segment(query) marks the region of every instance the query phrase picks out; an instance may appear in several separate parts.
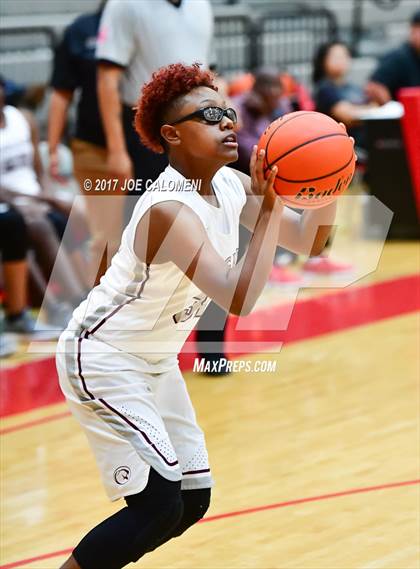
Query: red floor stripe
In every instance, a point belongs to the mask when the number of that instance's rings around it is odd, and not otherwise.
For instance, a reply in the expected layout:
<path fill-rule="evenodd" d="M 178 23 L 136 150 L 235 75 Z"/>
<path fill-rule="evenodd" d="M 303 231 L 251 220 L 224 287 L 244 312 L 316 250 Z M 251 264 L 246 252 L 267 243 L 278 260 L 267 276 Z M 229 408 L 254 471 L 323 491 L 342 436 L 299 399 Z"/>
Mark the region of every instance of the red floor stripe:
<path fill-rule="evenodd" d="M 291 319 L 287 322 L 291 304 L 271 307 L 259 310 L 247 317 L 240 319 L 241 327 L 247 323 L 248 329 L 235 330 L 238 317 L 230 317 L 226 333 L 227 353 L 229 353 L 229 344 L 243 342 L 253 343 L 254 351 L 266 348 L 266 344 L 278 345 L 295 342 L 405 314 L 420 309 L 420 275 L 412 275 L 364 286 L 348 287 L 337 292 L 297 302 L 294 307 Z M 54 358 L 46 358 L 3 370 L 0 385 L 0 417 L 11 415 L 62 401 L 63 397 L 57 381 Z M 192 369 L 195 353 L 187 353 L 185 349 L 180 356 L 180 366 L 183 371 Z M 235 358 L 247 352 L 235 352 Z M 286 329 L 278 330 L 280 322 Z M 192 333 L 190 341 L 195 337 Z"/>
<path fill-rule="evenodd" d="M 228 322 L 227 340 L 261 342 L 272 342 L 277 345 L 300 341 L 322 335 L 376 322 L 385 319 L 403 315 L 420 309 L 420 275 L 416 274 L 359 287 L 351 286 L 333 293 L 307 299 L 296 303 L 289 323 L 290 305 L 281 305 L 258 311 L 245 318 L 241 318 L 241 328 L 248 322 L 249 330 L 233 330 L 238 318 L 233 316 Z M 285 329 L 279 330 L 281 324 Z"/>
<path fill-rule="evenodd" d="M 258 507 L 235 511 L 207 517 L 201 520 L 201 523 L 250 514 L 295 505 L 311 502 L 319 501 L 356 494 L 364 493 L 393 488 L 420 484 L 420 479 L 416 480 L 392 483 L 369 487 L 353 489 L 345 491 L 317 496 L 293 500 L 285 502 L 276 503 Z"/>
<path fill-rule="evenodd" d="M 232 517 L 247 515 L 264 511 L 297 505 L 310 502 L 320 501 L 357 494 L 365 493 L 400 487 L 416 485 L 420 484 L 420 479 L 391 483 L 374 486 L 359 488 L 316 496 L 282 502 L 241 510 L 226 513 L 207 517 L 198 523 L 204 523 Z M 38 561 L 69 554 L 73 548 L 71 548 L 49 553 L 38 556 L 17 561 L 0 566 L 0 569 L 10 569 L 32 563 Z"/>
<path fill-rule="evenodd" d="M 64 555 L 68 555 L 72 552 L 73 548 L 68 548 L 70 549 L 66 549 L 46 554 L 10 563 L 5 565 L 0 565 L 0 569 L 11 569 L 15 567 L 18 567 L 32 563 Z"/>
<path fill-rule="evenodd" d="M 70 411 L 65 411 L 59 413 L 38 419 L 30 421 L 2 429 L 0 429 L 0 435 L 3 435 L 27 428 L 35 426 L 55 420 L 63 418 L 71 415 Z"/>

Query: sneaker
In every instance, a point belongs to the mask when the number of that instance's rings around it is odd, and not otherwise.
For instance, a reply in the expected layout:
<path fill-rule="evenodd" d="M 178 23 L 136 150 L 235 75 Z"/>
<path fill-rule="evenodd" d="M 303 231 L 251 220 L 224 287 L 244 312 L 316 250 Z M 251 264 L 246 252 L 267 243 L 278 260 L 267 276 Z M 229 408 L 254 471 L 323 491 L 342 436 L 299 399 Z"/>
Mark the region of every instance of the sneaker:
<path fill-rule="evenodd" d="M 303 279 L 299 274 L 284 267 L 278 265 L 274 265 L 271 271 L 269 278 L 269 282 L 274 283 L 278 283 L 286 285 L 298 285 L 303 283 Z"/>
<path fill-rule="evenodd" d="M 321 275 L 330 275 L 350 273 L 354 270 L 354 266 L 351 264 L 342 262 L 334 261 L 327 257 L 323 256 L 319 256 L 317 257 L 313 257 L 308 259 L 303 266 L 303 270 L 306 272 L 315 273 Z"/>
<path fill-rule="evenodd" d="M 0 332 L 0 358 L 8 357 L 8 356 L 12 355 L 18 351 L 18 346 L 17 335 L 10 333 L 4 333 Z"/>
<path fill-rule="evenodd" d="M 5 332 L 8 332 L 21 335 L 26 337 L 26 339 L 37 340 L 53 340 L 58 338 L 61 331 L 52 329 L 52 327 L 39 322 L 34 318 L 32 316 L 28 310 L 24 310 L 18 318 L 11 321 L 6 317 L 4 324 Z"/>

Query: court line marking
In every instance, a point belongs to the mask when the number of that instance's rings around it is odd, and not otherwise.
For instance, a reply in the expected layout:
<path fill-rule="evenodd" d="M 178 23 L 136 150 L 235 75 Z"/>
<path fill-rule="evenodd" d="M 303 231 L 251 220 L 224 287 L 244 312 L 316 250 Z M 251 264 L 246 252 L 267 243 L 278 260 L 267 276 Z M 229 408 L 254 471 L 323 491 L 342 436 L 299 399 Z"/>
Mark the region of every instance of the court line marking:
<path fill-rule="evenodd" d="M 355 327 L 372 324 L 382 320 L 404 315 L 416 311 L 420 305 L 420 299 L 417 293 L 420 277 L 416 274 L 383 281 L 346 291 L 342 291 L 319 297 L 315 297 L 297 302 L 294 308 L 294 313 L 287 329 L 279 336 L 277 330 L 265 331 L 265 337 L 279 343 L 283 341 L 285 345 L 317 337 L 321 335 L 344 331 Z M 20 423 L 0 430 L 0 435 L 4 435 L 66 416 L 58 414 L 38 420 Z M 344 304 L 346 297 L 349 303 L 348 309 L 338 319 L 325 310 L 326 303 L 336 300 L 340 300 Z M 266 321 L 277 317 L 285 309 L 281 304 L 274 308 L 270 308 L 255 312 L 251 317 L 258 320 L 264 317 Z M 354 305 L 356 301 L 364 308 L 361 314 L 355 314 Z M 307 321 L 316 323 L 315 328 L 307 328 Z M 323 311 L 323 322 L 319 322 L 319 310 Z M 384 298 L 390 297 L 392 302 L 384 302 Z M 239 339 L 243 331 L 237 331 Z M 372 305 L 372 294 L 376 300 Z M 414 295 L 408 293 L 414 289 Z M 14 416 L 7 414 L 4 418 Z M 197 354 L 188 354 L 193 357 Z M 242 357 L 243 353 L 236 356 Z M 189 370 L 188 364 L 185 371 Z"/>
<path fill-rule="evenodd" d="M 254 323 L 251 327 L 251 335 L 255 336 L 255 323 L 263 321 L 269 327 L 264 332 L 264 338 L 275 345 L 288 344 L 324 335 L 374 323 L 382 320 L 414 312 L 420 308 L 420 297 L 418 293 L 420 282 L 420 277 L 415 274 L 348 289 L 300 301 L 294 304 L 292 317 L 286 330 L 277 330 L 276 320 L 285 318 L 290 311 L 290 305 L 280 305 L 259 310 L 247 317 L 249 321 Z M 61 390 L 57 399 L 42 402 L 38 401 L 29 409 L 18 409 L 15 404 L 19 397 L 24 399 L 33 398 L 37 392 L 37 384 L 34 380 L 34 369 L 30 366 L 53 365 L 53 358 L 40 362 L 36 361 L 26 365 L 30 373 L 28 380 L 29 387 L 27 394 L 15 376 L 20 367 L 13 370 L 9 378 L 6 373 L 0 384 L 0 390 L 4 397 L 8 396 L 15 407 L 13 412 L 2 412 L 4 418 L 64 401 Z M 230 341 L 247 341 L 248 331 L 235 329 L 237 317 L 232 317 L 229 321 L 227 332 L 227 346 Z M 181 370 L 187 371 L 193 368 L 192 362 L 196 354 L 180 353 Z M 245 355 L 237 352 L 234 359 Z M 14 427 L 10 427 L 6 432 L 12 432 Z M 341 307 L 337 315 L 337 305 Z M 354 310 L 357 304 L 360 310 Z M 57 381 L 57 394 L 59 389 Z M 0 434 L 5 433 L 0 429 Z"/>
<path fill-rule="evenodd" d="M 65 411 L 30 421 L 8 427 L 4 428 L 5 429 L 0 429 L 0 435 L 3 435 L 23 429 L 38 425 L 69 416 L 71 416 L 71 411 Z"/>
<path fill-rule="evenodd" d="M 282 502 L 265 505 L 241 510 L 234 511 L 207 517 L 197 523 L 205 523 L 238 516 L 247 515 L 264 511 L 282 508 L 312 502 L 320 501 L 357 494 L 365 493 L 407 486 L 412 486 L 420 484 L 420 479 L 411 480 L 384 484 L 380 485 L 351 489 L 339 492 L 325 494 Z M 2 565 L 0 565 L 0 569 L 11 569 L 19 567 L 43 560 L 68 554 L 72 552 L 73 548 L 52 552 Z"/>

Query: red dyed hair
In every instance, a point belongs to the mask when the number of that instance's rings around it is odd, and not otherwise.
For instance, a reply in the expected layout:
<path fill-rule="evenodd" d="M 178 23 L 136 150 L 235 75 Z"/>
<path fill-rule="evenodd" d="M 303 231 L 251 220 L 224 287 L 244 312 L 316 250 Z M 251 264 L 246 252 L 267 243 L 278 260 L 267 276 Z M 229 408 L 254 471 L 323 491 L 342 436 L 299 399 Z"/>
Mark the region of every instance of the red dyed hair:
<path fill-rule="evenodd" d="M 179 63 L 175 63 L 159 69 L 153 74 L 151 80 L 143 88 L 137 106 L 134 122 L 135 129 L 145 146 L 158 153 L 164 153 L 160 132 L 163 122 L 163 117 L 166 110 L 177 97 L 187 94 L 195 88 L 205 86 L 217 90 L 212 73 L 201 69 L 197 62 L 189 66 Z"/>

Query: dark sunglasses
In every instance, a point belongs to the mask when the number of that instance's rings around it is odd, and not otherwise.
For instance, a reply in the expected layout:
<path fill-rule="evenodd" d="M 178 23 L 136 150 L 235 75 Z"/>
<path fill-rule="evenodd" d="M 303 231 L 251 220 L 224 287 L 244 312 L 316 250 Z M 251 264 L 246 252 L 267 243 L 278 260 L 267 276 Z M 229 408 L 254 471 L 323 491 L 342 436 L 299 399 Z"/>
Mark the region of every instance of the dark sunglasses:
<path fill-rule="evenodd" d="M 195 118 L 199 118 L 205 121 L 209 124 L 216 124 L 221 122 L 224 116 L 231 120 L 233 123 L 237 123 L 237 116 L 236 111 L 232 108 L 223 109 L 219 107 L 215 106 L 211 106 L 196 111 L 185 116 L 179 119 L 174 122 L 170 123 L 172 126 L 185 121 Z"/>

